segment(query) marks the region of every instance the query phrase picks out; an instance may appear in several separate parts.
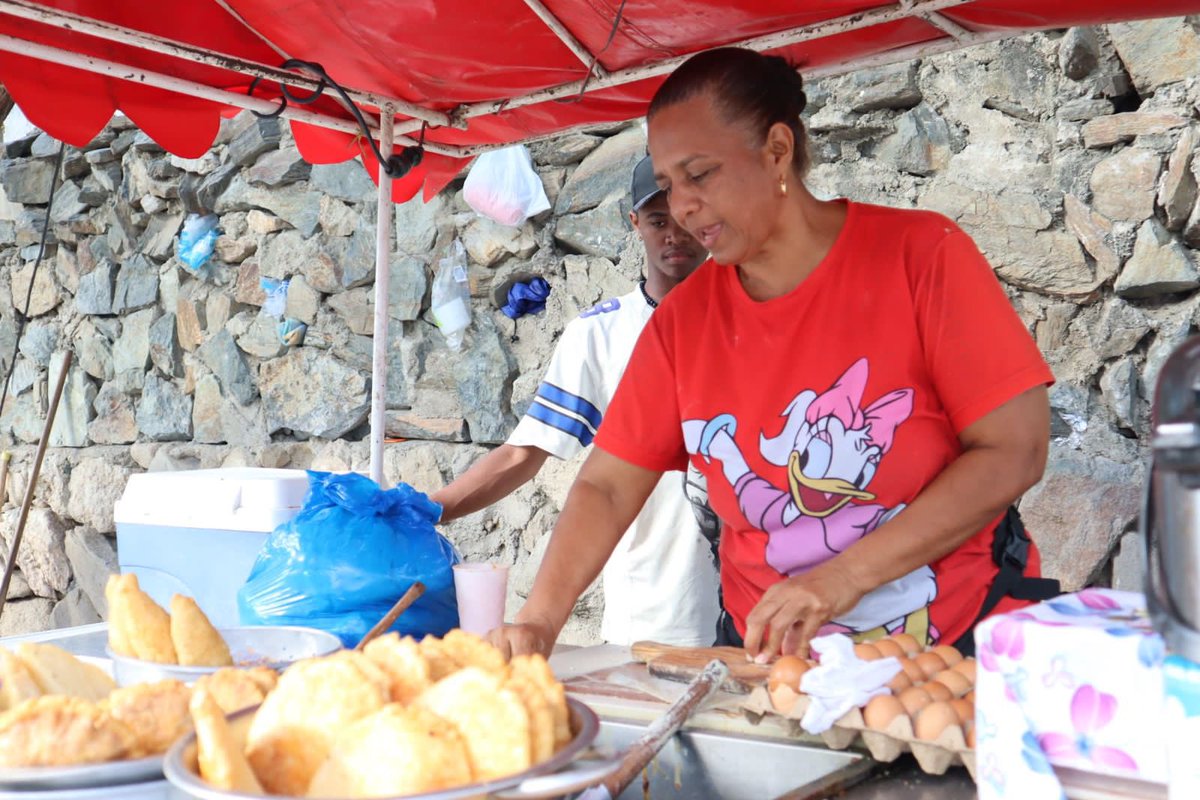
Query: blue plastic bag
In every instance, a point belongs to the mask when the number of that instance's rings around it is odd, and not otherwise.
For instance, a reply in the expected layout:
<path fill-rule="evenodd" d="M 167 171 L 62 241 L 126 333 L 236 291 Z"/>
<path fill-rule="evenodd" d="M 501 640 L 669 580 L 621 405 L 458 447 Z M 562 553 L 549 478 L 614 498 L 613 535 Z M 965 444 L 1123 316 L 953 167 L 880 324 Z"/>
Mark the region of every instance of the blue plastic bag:
<path fill-rule="evenodd" d="M 461 558 L 451 543 L 434 529 L 442 508 L 406 483 L 385 491 L 365 476 L 356 473 L 340 474 L 309 471 L 310 491 L 298 516 L 274 530 L 261 550 L 246 582 L 238 593 L 239 616 L 244 624 L 303 625 L 334 633 L 351 648 L 418 579 L 427 587 L 422 597 L 403 614 L 391 630 L 420 638 L 427 634 L 441 636 L 459 624 L 452 569 Z"/>
<path fill-rule="evenodd" d="M 201 215 L 192 213 L 188 216 L 178 239 L 177 256 L 193 273 L 199 273 L 212 254 L 219 234 L 218 226 L 219 220 L 215 214 Z"/>

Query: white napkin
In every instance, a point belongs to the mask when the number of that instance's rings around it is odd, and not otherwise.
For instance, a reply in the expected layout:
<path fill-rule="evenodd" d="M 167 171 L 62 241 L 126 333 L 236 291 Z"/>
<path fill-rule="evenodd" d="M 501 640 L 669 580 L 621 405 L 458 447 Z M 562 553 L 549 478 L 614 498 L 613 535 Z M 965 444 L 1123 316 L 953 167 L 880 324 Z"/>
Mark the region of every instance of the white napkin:
<path fill-rule="evenodd" d="M 833 634 L 815 638 L 810 643 L 811 649 L 819 655 L 820 665 L 803 674 L 800 688 L 812 701 L 801 721 L 802 728 L 809 733 L 818 734 L 829 729 L 835 721 L 852 708 L 863 706 L 871 697 L 891 692 L 885 686 L 901 669 L 900 661 L 892 656 L 871 661 L 863 661 L 854 654 L 852 640 L 844 634 Z"/>

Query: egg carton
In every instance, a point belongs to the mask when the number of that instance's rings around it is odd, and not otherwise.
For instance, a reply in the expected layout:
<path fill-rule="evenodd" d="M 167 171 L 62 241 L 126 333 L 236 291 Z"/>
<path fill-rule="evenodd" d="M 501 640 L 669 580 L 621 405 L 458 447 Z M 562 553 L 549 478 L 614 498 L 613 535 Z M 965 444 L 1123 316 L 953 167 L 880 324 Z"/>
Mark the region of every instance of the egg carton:
<path fill-rule="evenodd" d="M 837 720 L 832 727 L 818 736 L 829 749 L 840 750 L 848 748 L 860 739 L 872 757 L 881 762 L 892 762 L 905 752 L 911 752 L 921 769 L 928 774 L 942 775 L 953 765 L 964 765 L 974 781 L 976 766 L 975 751 L 967 746 L 961 725 L 948 725 L 934 741 L 921 740 L 915 737 L 911 719 L 906 715 L 897 715 L 883 731 L 867 728 L 860 708 L 853 708 Z M 794 735 L 807 735 L 799 725 L 812 700 L 806 695 L 798 695 L 794 704 L 786 710 L 777 709 L 766 687 L 760 686 L 754 689 L 742 706 L 743 712 L 752 723 L 757 724 L 768 714 L 788 720 L 788 727 Z"/>

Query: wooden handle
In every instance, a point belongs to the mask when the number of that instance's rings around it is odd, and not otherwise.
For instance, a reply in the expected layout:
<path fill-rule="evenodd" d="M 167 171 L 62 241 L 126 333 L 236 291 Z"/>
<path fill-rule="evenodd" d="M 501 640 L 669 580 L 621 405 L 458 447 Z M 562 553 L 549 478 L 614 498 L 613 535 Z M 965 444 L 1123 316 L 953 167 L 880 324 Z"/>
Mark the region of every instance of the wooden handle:
<path fill-rule="evenodd" d="M 422 596 L 425 591 L 425 586 L 418 581 L 413 583 L 409 589 L 393 606 L 375 626 L 368 631 L 355 647 L 355 650 L 361 651 L 369 642 L 386 631 L 414 602 Z"/>
<path fill-rule="evenodd" d="M 673 646 L 650 641 L 640 641 L 634 643 L 631 647 L 632 658 L 636 661 L 642 663 L 648 663 L 658 657 L 674 651 L 685 649 Z"/>
<path fill-rule="evenodd" d="M 683 694 L 666 712 L 647 729 L 646 733 L 630 746 L 622 758 L 619 768 L 603 782 L 613 799 L 618 797 L 646 767 L 664 745 L 679 729 L 699 706 L 720 688 L 728 674 L 728 668 L 722 661 L 714 660 L 688 685 Z"/>

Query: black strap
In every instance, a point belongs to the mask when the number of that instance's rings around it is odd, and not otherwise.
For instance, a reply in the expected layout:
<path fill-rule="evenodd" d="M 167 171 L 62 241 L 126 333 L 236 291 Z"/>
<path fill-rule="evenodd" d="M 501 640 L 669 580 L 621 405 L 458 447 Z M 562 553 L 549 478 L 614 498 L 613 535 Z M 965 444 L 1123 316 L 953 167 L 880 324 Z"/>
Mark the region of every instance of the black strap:
<path fill-rule="evenodd" d="M 953 645 L 965 655 L 974 655 L 974 627 L 990 614 L 1004 597 L 1030 601 L 1043 601 L 1061 594 L 1060 582 L 1053 579 L 1029 577 L 1024 575 L 1031 541 L 1015 506 L 1010 506 L 1003 519 L 994 531 L 992 548 L 993 560 L 1000 567 L 986 595 L 979 613 L 968 629 Z"/>

